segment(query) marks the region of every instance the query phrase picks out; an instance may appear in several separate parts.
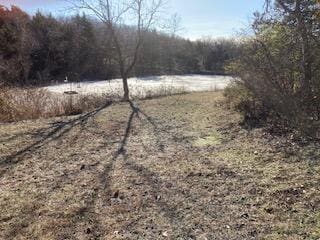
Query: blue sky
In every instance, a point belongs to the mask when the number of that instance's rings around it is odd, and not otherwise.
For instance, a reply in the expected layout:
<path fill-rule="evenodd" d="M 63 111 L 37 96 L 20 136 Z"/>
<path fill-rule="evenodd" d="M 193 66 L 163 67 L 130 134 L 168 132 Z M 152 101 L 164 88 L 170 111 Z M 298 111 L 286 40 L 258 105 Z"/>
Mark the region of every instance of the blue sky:
<path fill-rule="evenodd" d="M 181 36 L 192 39 L 195 39 L 203 37 L 211 37 L 215 38 L 236 36 L 241 30 L 246 28 L 252 17 L 252 13 L 257 10 L 261 10 L 263 5 L 264 0 L 169 0 L 168 10 L 173 13 L 177 13 L 181 18 L 181 24 L 183 29 L 180 33 Z M 66 14 L 64 10 L 65 5 L 63 0 L 0 0 L 0 4 L 8 6 L 12 4 L 18 5 L 24 10 L 30 13 L 34 13 L 38 9 L 47 12 L 51 12 L 56 15 L 64 15 Z"/>

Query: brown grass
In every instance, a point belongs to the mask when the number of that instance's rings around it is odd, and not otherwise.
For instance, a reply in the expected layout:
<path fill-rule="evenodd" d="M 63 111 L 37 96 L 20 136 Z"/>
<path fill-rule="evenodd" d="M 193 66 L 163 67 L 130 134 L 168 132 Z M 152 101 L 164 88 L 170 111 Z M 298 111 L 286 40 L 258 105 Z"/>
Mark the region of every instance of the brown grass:
<path fill-rule="evenodd" d="M 134 109 L 126 102 L 115 103 L 108 107 L 79 116 L 5 124 L 0 127 L 0 239 L 151 239 L 222 239 L 237 240 L 241 239 L 292 240 L 316 240 L 320 238 L 320 196 L 319 192 L 320 150 L 319 144 L 300 145 L 289 139 L 273 136 L 260 129 L 249 131 L 239 126 L 240 115 L 222 106 L 222 93 L 194 93 L 134 102 Z"/>
<path fill-rule="evenodd" d="M 106 95 L 77 95 L 73 96 L 59 95 L 52 94 L 45 89 L 25 88 L 27 89 L 15 88 L 11 89 L 3 88 L 0 91 L 0 121 L 5 122 L 10 122 L 31 119 L 47 118 L 59 116 L 80 114 L 97 108 L 105 104 L 106 102 L 111 100 L 111 97 Z"/>
<path fill-rule="evenodd" d="M 142 89 L 142 91 L 135 96 L 134 99 L 141 99 L 139 100 L 146 99 L 151 99 L 163 97 L 168 96 L 179 95 L 188 93 L 187 92 L 187 91 L 184 87 L 180 87 L 166 86 L 164 85 L 157 88 L 158 89 L 148 90 L 146 91 Z"/>
<path fill-rule="evenodd" d="M 84 113 L 100 107 L 111 101 L 119 101 L 122 97 L 117 94 L 99 94 L 83 95 L 81 94 L 71 95 L 53 94 L 44 89 L 34 88 L 28 88 L 24 89 L 18 88 L 0 88 L 0 122 L 12 122 L 31 119 L 47 118 L 59 116 L 65 116 L 76 115 Z M 164 86 L 157 89 L 148 91 L 147 92 L 143 91 L 135 96 L 134 99 L 149 99 L 187 93 L 183 88 L 168 87 Z"/>

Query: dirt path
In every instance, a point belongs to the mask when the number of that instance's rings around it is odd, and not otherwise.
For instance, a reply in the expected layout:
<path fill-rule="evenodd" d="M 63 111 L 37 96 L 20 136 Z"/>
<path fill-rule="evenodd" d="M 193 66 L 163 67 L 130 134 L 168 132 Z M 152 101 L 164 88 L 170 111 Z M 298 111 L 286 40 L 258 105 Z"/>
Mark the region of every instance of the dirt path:
<path fill-rule="evenodd" d="M 319 159 L 319 152 L 314 146 L 301 148 L 263 134 L 259 130 L 247 131 L 238 126 L 239 116 L 221 106 L 221 93 L 198 93 L 139 102 L 130 105 L 126 103 L 108 105 L 84 116 L 73 118 L 11 124 L 0 127 L 0 239 L 319 239 L 320 233 Z"/>

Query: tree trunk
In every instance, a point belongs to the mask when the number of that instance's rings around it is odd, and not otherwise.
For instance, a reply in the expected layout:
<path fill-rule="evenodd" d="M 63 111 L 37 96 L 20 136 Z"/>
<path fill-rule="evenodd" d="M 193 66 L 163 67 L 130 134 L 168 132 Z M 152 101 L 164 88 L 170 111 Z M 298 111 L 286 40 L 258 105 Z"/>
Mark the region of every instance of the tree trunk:
<path fill-rule="evenodd" d="M 301 2 L 300 0 L 297 0 L 296 5 L 295 13 L 298 26 L 297 25 L 298 30 L 298 34 L 300 35 L 301 46 L 302 58 L 302 64 L 301 62 L 303 74 L 302 84 L 302 92 L 304 96 L 309 96 L 311 91 L 310 86 L 312 78 L 312 65 L 311 67 L 312 62 L 311 58 L 309 41 L 308 37 L 308 33 L 306 27 L 302 9 Z"/>
<path fill-rule="evenodd" d="M 128 101 L 129 101 L 129 90 L 127 78 L 126 76 L 122 78 L 123 82 L 123 86 L 124 94 L 123 100 Z"/>
<path fill-rule="evenodd" d="M 303 74 L 303 78 L 302 89 L 305 96 L 309 96 L 309 95 L 311 91 L 310 84 L 311 86 L 312 74 L 311 62 L 310 51 L 309 46 L 305 36 L 302 33 L 302 62 Z"/>

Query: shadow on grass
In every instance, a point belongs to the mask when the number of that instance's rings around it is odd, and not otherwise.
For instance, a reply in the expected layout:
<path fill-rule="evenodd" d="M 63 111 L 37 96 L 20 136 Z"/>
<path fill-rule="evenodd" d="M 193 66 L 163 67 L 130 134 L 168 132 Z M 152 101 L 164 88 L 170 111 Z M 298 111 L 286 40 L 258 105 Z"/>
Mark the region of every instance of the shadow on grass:
<path fill-rule="evenodd" d="M 128 154 L 125 148 L 126 146 L 128 137 L 130 133 L 131 125 L 134 115 L 141 121 L 139 114 L 143 115 L 145 119 L 147 119 L 148 123 L 152 125 L 154 133 L 156 137 L 156 145 L 160 147 L 159 151 L 163 151 L 160 137 L 158 132 L 164 132 L 168 134 L 173 135 L 172 134 L 159 127 L 156 123 L 151 117 L 132 102 L 130 101 L 129 103 L 132 110 L 128 123 L 125 134 L 120 149 L 120 153 L 124 155 L 124 165 L 126 168 L 135 172 L 144 180 L 143 182 L 151 188 L 154 201 L 155 201 L 163 215 L 170 223 L 173 228 L 177 230 L 179 227 L 184 236 L 188 236 L 190 233 L 186 226 L 189 225 L 184 221 L 184 217 L 180 214 L 176 206 L 170 205 L 161 195 L 163 191 L 160 186 L 167 185 L 172 185 L 169 182 L 161 180 L 161 177 L 157 173 L 150 170 L 144 166 L 128 159 Z M 186 200 L 187 198 L 195 200 L 193 196 L 181 189 L 175 189 L 174 194 L 180 195 L 182 199 Z"/>
<path fill-rule="evenodd" d="M 126 147 L 131 130 L 134 118 L 137 113 L 137 109 L 130 103 L 132 110 L 129 116 L 123 137 L 118 148 L 109 162 L 103 166 L 103 170 L 98 176 L 99 186 L 94 187 L 94 192 L 88 200 L 86 206 L 81 210 L 81 214 L 84 218 L 88 218 L 90 216 L 91 227 L 87 228 L 87 233 L 96 239 L 100 239 L 103 231 L 104 231 L 104 227 L 98 219 L 94 210 L 94 209 L 99 198 L 102 198 L 103 202 L 109 202 L 113 196 L 111 189 L 111 182 L 112 178 L 111 174 L 113 170 L 114 165 L 120 156 L 123 156 L 124 160 L 127 161 Z"/>
<path fill-rule="evenodd" d="M 98 201 L 109 202 L 113 196 L 111 187 L 112 177 L 112 172 L 114 168 L 114 164 L 117 162 L 118 158 L 122 156 L 126 167 L 138 173 L 153 190 L 153 194 L 158 194 L 161 190 L 159 186 L 161 185 L 160 178 L 157 174 L 142 166 L 128 160 L 127 146 L 133 123 L 135 117 L 139 118 L 139 114 L 143 115 L 153 127 L 156 131 L 160 130 L 152 118 L 135 106 L 133 102 L 129 102 L 131 109 L 125 128 L 123 136 L 111 159 L 108 159 L 108 162 L 101 162 L 98 164 L 103 164 L 103 170 L 97 173 L 97 168 L 92 169 L 85 174 L 90 174 L 90 178 L 96 179 L 97 185 L 89 187 L 94 191 L 86 197 L 85 205 L 68 216 L 68 219 L 72 219 L 62 228 L 71 230 L 64 233 L 66 238 L 70 237 L 76 228 L 77 224 L 84 223 L 85 228 L 83 232 L 94 239 L 100 239 L 105 231 L 105 227 L 99 218 L 100 214 L 95 211 Z M 41 130 L 37 133 L 41 136 L 40 140 L 29 146 L 6 158 L 5 161 L 0 163 L 0 166 L 10 168 L 23 159 L 26 153 L 32 152 L 44 146 L 49 143 L 62 137 L 76 126 L 85 124 L 90 119 L 112 103 L 84 115 L 78 117 L 67 122 L 59 122 L 55 123 L 50 127 L 50 131 Z M 82 176 L 83 171 L 77 169 L 67 174 L 55 177 L 55 181 L 50 186 L 50 190 L 35 199 L 34 204 L 29 210 L 23 209 L 28 216 L 20 216 L 28 220 L 22 224 L 19 222 L 12 224 L 6 235 L 13 239 L 39 220 L 38 216 L 34 213 L 39 209 L 45 207 L 47 201 L 57 191 L 62 189 L 67 184 L 71 184 L 76 188 L 81 186 L 77 182 Z M 159 208 L 169 220 L 171 224 L 178 228 L 181 221 L 182 217 L 174 206 L 170 206 L 163 198 L 157 201 Z M 61 213 L 57 213 L 53 216 L 57 219 L 65 217 Z M 59 232 L 54 232 L 58 237 L 62 237 Z M 158 180 L 154 180 L 153 175 Z M 83 131 L 88 130 L 84 127 Z"/>
<path fill-rule="evenodd" d="M 7 170 L 3 170 L 0 174 L 0 178 L 11 168 L 16 164 L 21 161 L 22 161 L 25 154 L 34 152 L 36 150 L 43 147 L 53 141 L 58 139 L 62 137 L 69 132 L 76 126 L 85 124 L 89 119 L 95 116 L 100 112 L 111 105 L 113 102 L 108 102 L 103 106 L 95 110 L 65 122 L 57 122 L 53 123 L 50 127 L 45 129 L 41 129 L 36 132 L 35 136 L 40 136 L 41 139 L 22 149 L 18 151 L 11 155 L 4 157 L 4 160 L 0 162 L 0 167 Z"/>
<path fill-rule="evenodd" d="M 32 144 L 27 147 L 22 149 L 14 154 L 7 157 L 4 161 L 0 163 L 0 167 L 6 167 L 1 176 L 16 165 L 18 162 L 22 161 L 25 154 L 31 152 L 44 146 L 53 141 L 63 137 L 75 127 L 77 126 L 81 126 L 80 132 L 85 131 L 86 130 L 85 126 L 89 119 L 95 117 L 100 112 L 111 105 L 111 102 L 100 108 L 66 122 L 56 122 L 46 129 L 41 129 L 35 133 L 41 137 L 41 139 Z M 75 187 L 79 186 L 76 181 L 84 171 L 81 169 L 75 169 L 74 171 L 64 174 L 55 177 L 48 190 L 45 194 L 41 194 L 26 206 L 25 205 L 23 212 L 28 216 L 21 216 L 22 223 L 19 221 L 15 221 L 7 232 L 3 232 L 8 238 L 13 239 L 23 232 L 27 228 L 39 220 L 36 211 L 46 206 L 48 200 L 57 190 L 61 190 L 66 185 L 71 183 Z M 88 221 L 90 226 L 83 231 L 89 235 L 93 235 L 94 239 L 98 239 L 99 235 L 99 221 L 95 218 L 94 209 L 96 198 L 101 189 L 105 189 L 108 187 L 106 183 L 104 186 L 93 186 L 94 192 L 86 197 L 86 205 L 82 207 L 77 211 L 68 217 L 74 219 L 68 223 L 64 223 L 63 229 L 67 228 L 74 229 L 76 224 L 82 221 Z M 112 168 L 114 160 L 104 167 L 103 176 L 109 176 Z M 96 171 L 92 171 L 92 176 L 94 179 L 97 173 Z M 57 212 L 55 218 L 59 219 L 61 214 Z M 59 232 L 53 234 L 60 236 Z M 93 167 L 98 167 L 96 163 Z M 102 179 L 100 179 L 100 183 L 103 183 Z M 27 222 L 23 220 L 27 218 Z"/>

